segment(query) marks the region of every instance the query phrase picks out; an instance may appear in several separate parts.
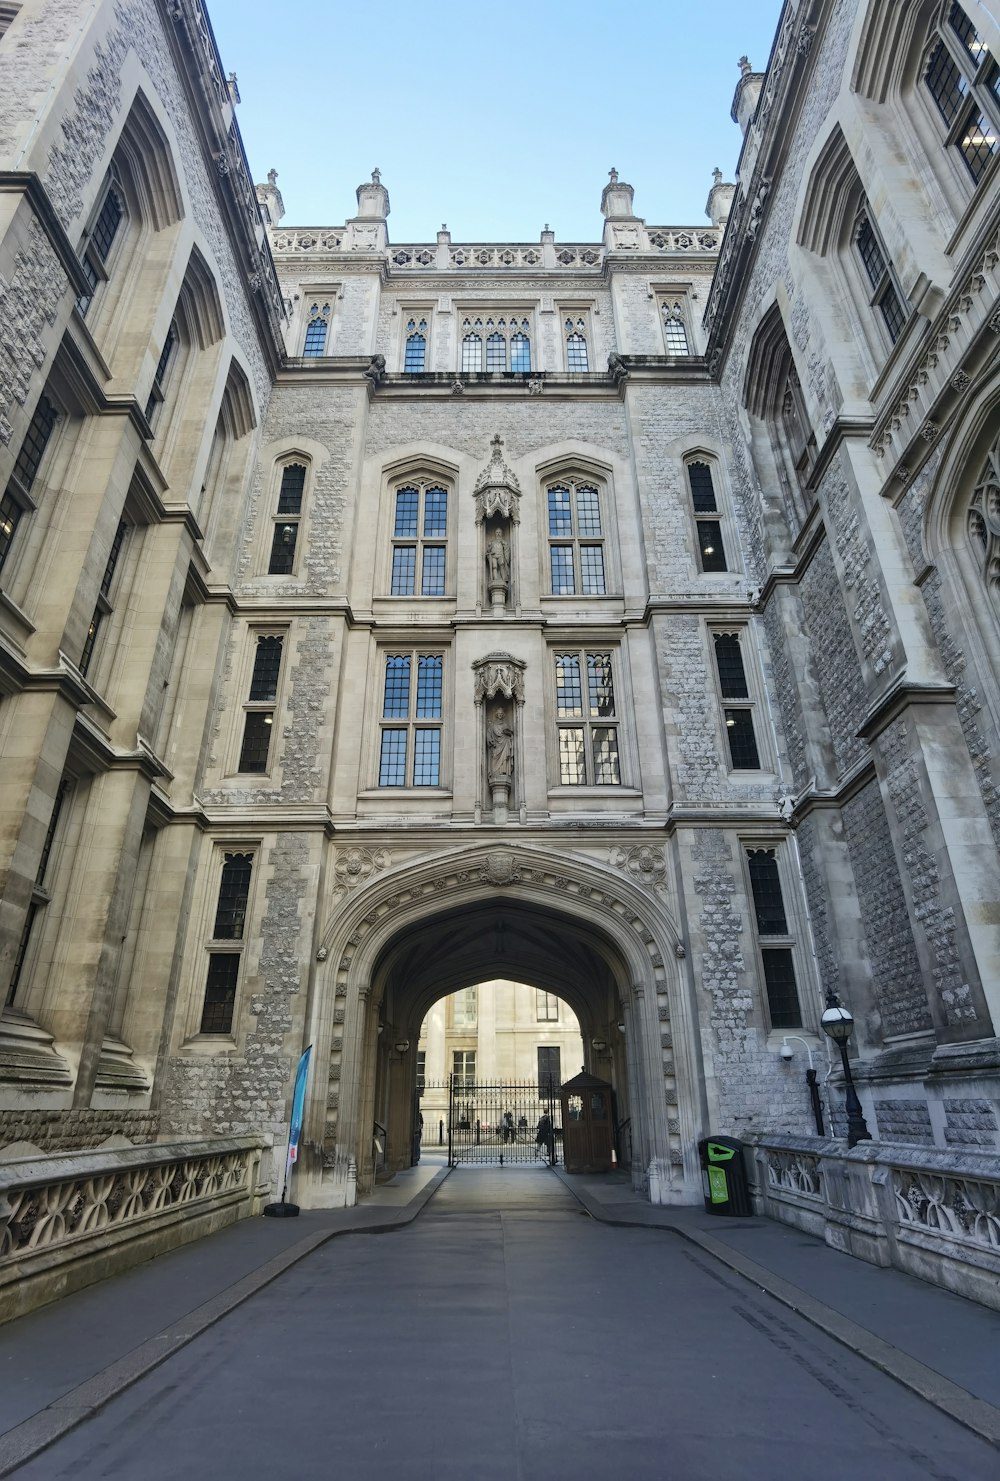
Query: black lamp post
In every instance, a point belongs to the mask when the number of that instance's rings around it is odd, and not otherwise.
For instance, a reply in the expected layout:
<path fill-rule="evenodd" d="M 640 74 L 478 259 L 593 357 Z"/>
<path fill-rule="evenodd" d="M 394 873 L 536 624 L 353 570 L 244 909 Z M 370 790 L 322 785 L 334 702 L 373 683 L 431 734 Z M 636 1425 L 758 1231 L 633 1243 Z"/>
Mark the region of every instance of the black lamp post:
<path fill-rule="evenodd" d="M 848 1124 L 848 1146 L 853 1147 L 860 1141 L 872 1139 L 865 1121 L 861 1105 L 855 1087 L 846 1047 L 854 1026 L 854 1019 L 848 1009 L 841 1004 L 835 991 L 831 988 L 827 994 L 825 1010 L 821 1018 L 821 1027 L 837 1044 L 840 1050 L 845 1080 L 845 1096 Z"/>

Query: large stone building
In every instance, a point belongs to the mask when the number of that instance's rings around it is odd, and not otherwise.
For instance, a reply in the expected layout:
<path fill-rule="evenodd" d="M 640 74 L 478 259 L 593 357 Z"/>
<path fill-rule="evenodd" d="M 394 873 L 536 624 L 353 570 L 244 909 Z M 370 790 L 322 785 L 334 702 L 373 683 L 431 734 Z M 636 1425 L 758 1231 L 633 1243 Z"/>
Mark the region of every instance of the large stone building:
<path fill-rule="evenodd" d="M 858 1084 L 874 1136 L 929 1145 L 997 1148 L 1000 1105 L 1000 744 L 1000 193 L 1000 24 L 978 0 L 787 0 L 766 72 L 743 65 L 733 109 L 745 133 L 735 186 L 716 177 L 701 226 L 650 226 L 612 171 L 591 242 L 391 242 L 388 191 L 375 171 L 343 224 L 289 228 L 274 177 L 254 188 L 234 118 L 234 101 L 200 0 L 29 0 L 0 6 L 0 985 L 0 1139 L 10 1147 L 73 1150 L 106 1140 L 287 1134 L 291 1073 L 305 1044 L 315 1047 L 296 1197 L 313 1206 L 348 1202 L 371 1184 L 375 1110 L 389 1107 L 388 1160 L 409 1160 L 417 1056 L 398 1054 L 442 995 L 502 977 L 560 996 L 579 1018 L 588 1068 L 611 1079 L 632 1127 L 633 1177 L 658 1202 L 699 1198 L 698 1138 L 706 1133 L 812 1129 L 801 1070 L 831 988 L 854 1010 Z M 639 205 L 655 213 L 657 181 L 643 181 Z"/>

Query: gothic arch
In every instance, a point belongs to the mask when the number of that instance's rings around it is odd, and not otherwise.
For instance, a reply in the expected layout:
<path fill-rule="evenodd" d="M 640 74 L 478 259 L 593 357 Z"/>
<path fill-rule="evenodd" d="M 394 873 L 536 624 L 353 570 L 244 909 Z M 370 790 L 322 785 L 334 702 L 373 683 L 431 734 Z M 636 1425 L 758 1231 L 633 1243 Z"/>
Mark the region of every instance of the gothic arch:
<path fill-rule="evenodd" d="M 661 851 L 650 845 L 615 849 L 608 865 L 519 845 L 493 843 L 446 852 L 395 868 L 387 850 L 345 849 L 333 865 L 334 897 L 319 942 L 309 1017 L 316 1067 L 306 1125 L 307 1152 L 303 1170 L 312 1173 L 312 1200 L 319 1204 L 352 1201 L 352 1168 L 364 1160 L 380 999 L 379 965 L 401 936 L 432 918 L 444 927 L 467 913 L 502 907 L 543 918 L 551 932 L 587 936 L 606 963 L 617 990 L 624 1022 L 633 1125 L 637 1125 L 637 1172 L 650 1178 L 650 1196 L 659 1202 L 686 1201 L 698 1185 L 696 1142 L 704 1121 L 704 1100 L 693 1007 L 679 961 L 683 954 L 678 931 L 666 903 L 666 863 Z"/>

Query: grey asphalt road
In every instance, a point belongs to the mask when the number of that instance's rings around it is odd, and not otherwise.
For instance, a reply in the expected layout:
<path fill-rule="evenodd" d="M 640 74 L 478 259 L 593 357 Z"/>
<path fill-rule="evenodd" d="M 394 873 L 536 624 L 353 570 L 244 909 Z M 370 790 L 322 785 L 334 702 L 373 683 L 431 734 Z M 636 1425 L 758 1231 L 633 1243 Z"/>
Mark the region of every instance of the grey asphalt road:
<path fill-rule="evenodd" d="M 21 1481 L 199 1481 L 203 1478 L 460 1481 L 647 1481 L 723 1481 L 794 1476 L 797 1481 L 843 1476 L 851 1481 L 998 1481 L 1000 1454 L 704 1253 L 661 1231 L 605 1226 L 592 1221 L 550 1173 L 521 1169 L 455 1172 L 412 1226 L 387 1235 L 344 1235 L 316 1251 L 14 1475 Z"/>

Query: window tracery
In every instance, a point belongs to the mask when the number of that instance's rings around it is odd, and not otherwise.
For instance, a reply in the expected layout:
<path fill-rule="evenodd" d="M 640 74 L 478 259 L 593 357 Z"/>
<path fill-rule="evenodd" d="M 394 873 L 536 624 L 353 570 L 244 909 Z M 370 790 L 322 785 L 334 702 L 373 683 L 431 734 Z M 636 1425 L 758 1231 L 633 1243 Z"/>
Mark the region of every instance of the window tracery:
<path fill-rule="evenodd" d="M 303 349 L 303 357 L 323 357 L 326 352 L 330 321 L 332 311 L 330 302 L 321 303 L 317 300 L 310 305 Z"/>
<path fill-rule="evenodd" d="M 666 352 L 669 355 L 690 355 L 690 351 L 686 320 L 683 305 L 679 299 L 666 299 L 661 304 L 661 319 L 663 328 Z"/>
<path fill-rule="evenodd" d="M 970 545 L 978 560 L 981 577 L 994 604 L 1000 607 L 1000 438 L 991 448 L 969 504 L 967 523 Z"/>
<path fill-rule="evenodd" d="M 410 318 L 406 327 L 404 366 L 404 373 L 423 373 L 426 367 L 426 350 L 428 327 L 426 318 L 421 317 L 420 319 Z"/>
<path fill-rule="evenodd" d="M 461 368 L 463 373 L 474 374 L 484 370 L 483 350 L 485 344 L 485 370 L 489 373 L 529 373 L 531 369 L 531 321 L 521 313 L 506 314 L 471 314 L 464 317 L 461 325 L 462 337 Z"/>

